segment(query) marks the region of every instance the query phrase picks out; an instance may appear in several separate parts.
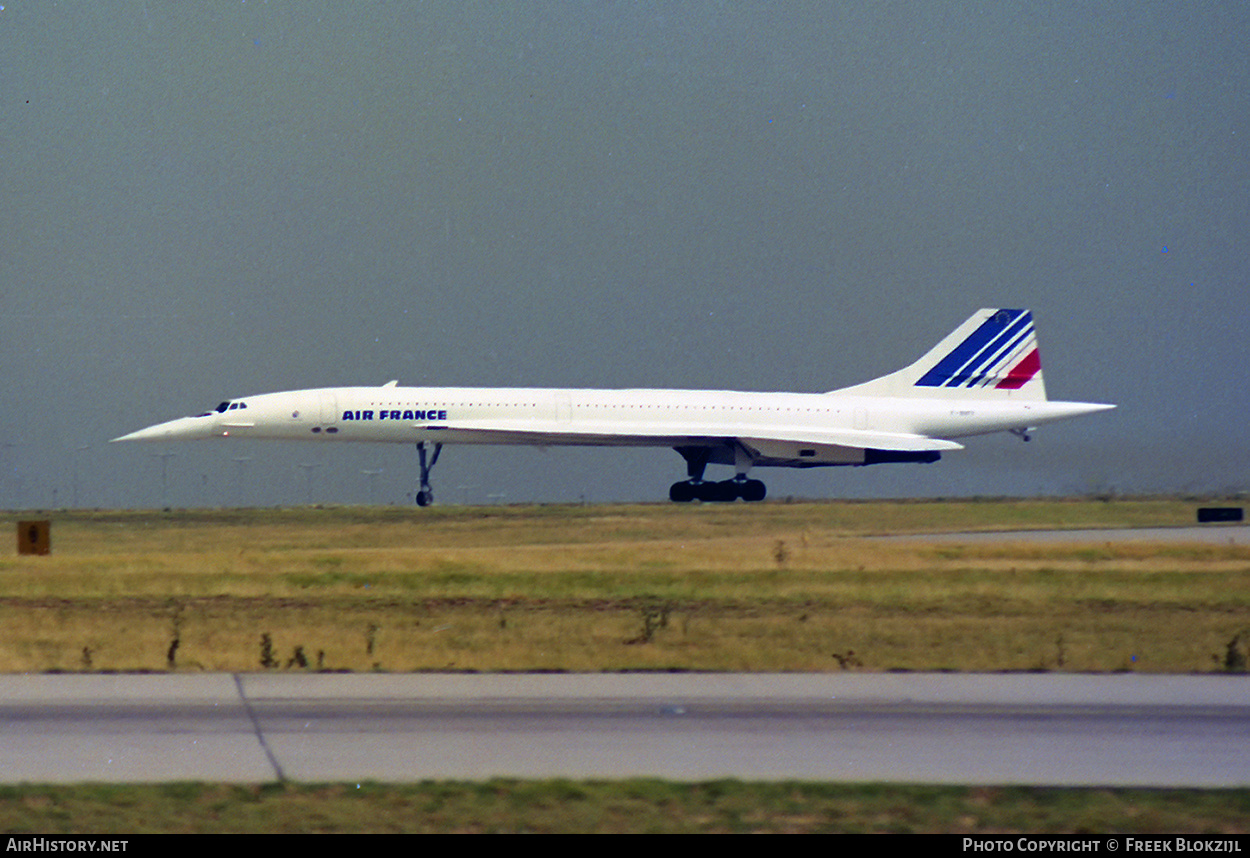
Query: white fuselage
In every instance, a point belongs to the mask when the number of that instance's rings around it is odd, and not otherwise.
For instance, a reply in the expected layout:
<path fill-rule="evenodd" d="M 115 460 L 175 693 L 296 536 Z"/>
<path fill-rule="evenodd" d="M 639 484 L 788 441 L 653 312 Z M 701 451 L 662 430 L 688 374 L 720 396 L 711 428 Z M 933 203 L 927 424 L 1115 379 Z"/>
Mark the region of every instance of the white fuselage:
<path fill-rule="evenodd" d="M 855 395 L 718 391 L 491 388 L 418 388 L 388 386 L 333 388 L 264 394 L 231 401 L 224 410 L 171 421 L 126 436 L 127 440 L 169 440 L 216 437 L 298 440 L 416 443 L 682 447 L 719 445 L 740 438 L 754 450 L 754 464 L 856 464 L 863 447 L 898 450 L 959 449 L 959 444 L 932 441 L 1028 427 L 1104 408 L 1099 405 L 1028 400 L 900 399 Z"/>
<path fill-rule="evenodd" d="M 222 403 L 212 411 L 139 430 L 114 440 L 171 440 L 216 437 L 416 443 L 421 457 L 421 505 L 430 502 L 428 475 L 444 444 L 623 446 L 673 447 L 686 459 L 688 480 L 669 489 L 672 500 L 763 500 L 764 484 L 745 478 L 751 467 L 809 467 L 936 461 L 944 451 L 962 449 L 953 439 L 999 431 L 1023 432 L 1042 423 L 1110 409 L 1111 405 L 1048 401 L 1030 310 L 983 307 L 917 361 L 889 375 L 828 393 L 785 393 L 650 389 L 410 388 L 391 382 L 379 387 L 343 387 L 264 394 Z M 703 470 L 710 463 L 734 465 L 738 476 L 717 486 L 704 482 Z M 426 459 L 426 444 L 433 444 L 433 458 Z"/>

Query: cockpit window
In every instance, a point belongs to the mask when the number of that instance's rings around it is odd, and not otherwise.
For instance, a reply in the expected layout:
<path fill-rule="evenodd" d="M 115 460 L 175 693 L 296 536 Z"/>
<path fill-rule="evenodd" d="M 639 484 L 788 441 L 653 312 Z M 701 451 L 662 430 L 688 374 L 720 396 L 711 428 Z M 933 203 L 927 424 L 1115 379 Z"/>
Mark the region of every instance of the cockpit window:
<path fill-rule="evenodd" d="M 215 410 L 218 413 L 223 413 L 229 410 L 236 410 L 245 409 L 248 407 L 245 402 L 240 401 L 236 402 L 224 401 L 217 406 Z"/>

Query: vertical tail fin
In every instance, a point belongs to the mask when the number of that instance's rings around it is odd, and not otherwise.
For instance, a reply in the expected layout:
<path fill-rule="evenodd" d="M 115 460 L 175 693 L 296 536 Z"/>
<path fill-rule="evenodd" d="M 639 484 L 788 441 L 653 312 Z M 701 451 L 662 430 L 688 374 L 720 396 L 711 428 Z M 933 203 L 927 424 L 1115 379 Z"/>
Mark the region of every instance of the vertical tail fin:
<path fill-rule="evenodd" d="M 836 392 L 875 396 L 930 397 L 968 399 L 988 399 L 1003 398 L 1045 400 L 1046 396 L 1032 315 L 1029 310 L 987 308 L 978 311 L 919 360 L 895 373 Z"/>

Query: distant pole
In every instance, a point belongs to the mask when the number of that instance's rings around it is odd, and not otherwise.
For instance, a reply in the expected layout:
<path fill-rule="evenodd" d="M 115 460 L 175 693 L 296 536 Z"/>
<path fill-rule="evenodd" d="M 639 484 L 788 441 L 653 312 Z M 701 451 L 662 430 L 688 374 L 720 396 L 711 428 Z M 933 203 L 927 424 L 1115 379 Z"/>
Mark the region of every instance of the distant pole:
<path fill-rule="evenodd" d="M 298 466 L 305 470 L 307 481 L 307 504 L 312 505 L 312 471 L 317 468 L 321 467 L 321 463 L 302 463 Z"/>
<path fill-rule="evenodd" d="M 162 463 L 162 508 L 169 507 L 168 496 L 168 487 L 167 464 L 168 460 L 179 455 L 172 450 L 151 454 L 161 459 Z"/>
<path fill-rule="evenodd" d="M 79 454 L 89 451 L 90 445 L 81 445 L 76 448 L 75 455 L 73 459 L 73 469 L 72 502 L 74 508 L 80 508 L 80 471 Z"/>
<path fill-rule="evenodd" d="M 377 477 L 383 473 L 383 469 L 375 469 L 371 470 L 363 470 L 362 474 L 368 478 L 369 484 L 369 502 L 371 505 L 375 503 L 375 494 Z"/>
<path fill-rule="evenodd" d="M 243 501 L 244 499 L 244 473 L 246 466 L 252 461 L 252 457 L 236 457 L 232 460 L 236 463 L 236 503 L 241 506 L 245 505 Z"/>
<path fill-rule="evenodd" d="M 12 450 L 20 444 L 16 442 L 0 442 L 0 449 L 4 450 L 4 460 L 3 464 L 4 474 L 4 484 L 12 480 L 15 486 L 13 501 L 10 505 L 14 508 L 22 508 L 21 497 L 23 490 L 22 482 L 17 473 L 17 469 Z"/>

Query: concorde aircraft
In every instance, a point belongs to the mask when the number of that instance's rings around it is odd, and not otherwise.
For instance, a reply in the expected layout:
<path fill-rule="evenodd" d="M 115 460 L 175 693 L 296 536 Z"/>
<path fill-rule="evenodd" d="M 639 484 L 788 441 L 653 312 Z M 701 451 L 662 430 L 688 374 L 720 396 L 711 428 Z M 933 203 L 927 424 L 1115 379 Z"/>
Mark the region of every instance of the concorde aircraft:
<path fill-rule="evenodd" d="M 821 467 L 936 462 L 944 452 L 963 448 L 951 439 L 1007 430 L 1026 440 L 1038 424 L 1110 409 L 1114 405 L 1047 400 L 1031 311 L 1017 309 L 981 309 L 915 363 L 893 373 L 861 384 L 823 393 L 625 389 L 423 388 L 399 387 L 396 380 L 377 387 L 345 387 L 271 393 L 228 400 L 201 414 L 172 420 L 127 434 L 113 441 L 169 441 L 220 437 L 292 440 L 414 443 L 419 454 L 420 482 L 415 501 L 423 507 L 434 501 L 429 476 L 445 444 L 620 446 L 671 447 L 685 459 L 688 479 L 671 485 L 669 497 L 674 502 L 763 501 L 765 483 L 747 476 L 753 467 Z M 720 482 L 703 479 L 707 464 L 732 465 L 736 476 Z"/>

